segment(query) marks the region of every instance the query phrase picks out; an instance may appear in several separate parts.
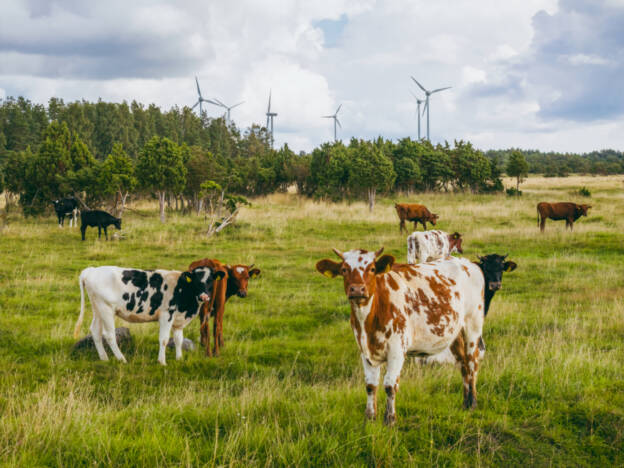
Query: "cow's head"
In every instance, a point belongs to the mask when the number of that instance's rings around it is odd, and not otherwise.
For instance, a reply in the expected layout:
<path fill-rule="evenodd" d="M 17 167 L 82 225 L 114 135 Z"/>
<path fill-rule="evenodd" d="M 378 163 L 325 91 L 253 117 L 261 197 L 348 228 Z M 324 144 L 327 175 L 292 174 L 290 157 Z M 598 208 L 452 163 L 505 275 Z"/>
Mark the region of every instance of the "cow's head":
<path fill-rule="evenodd" d="M 383 251 L 383 247 L 376 252 L 369 252 L 365 250 L 353 250 L 343 253 L 334 248 L 333 250 L 342 261 L 337 262 L 327 259 L 317 262 L 316 269 L 322 274 L 331 278 L 342 276 L 344 281 L 344 286 L 345 292 L 349 300 L 354 302 L 359 305 L 366 305 L 375 292 L 375 276 L 389 272 L 396 259 L 390 255 L 381 255 Z"/>
<path fill-rule="evenodd" d="M 576 205 L 575 210 L 576 210 L 576 214 L 578 217 L 583 216 L 587 216 L 588 212 L 588 210 L 593 206 L 585 204 L 580 204 L 582 205 Z"/>
<path fill-rule="evenodd" d="M 504 261 L 508 255 L 503 256 L 495 254 L 491 254 L 482 257 L 478 256 L 480 262 L 476 264 L 481 268 L 485 279 L 486 289 L 494 292 L 502 288 L 502 278 L 503 272 L 509 272 L 515 270 L 518 265 L 512 261 Z"/>
<path fill-rule="evenodd" d="M 182 288 L 195 296 L 198 301 L 208 301 L 213 288 L 213 281 L 218 281 L 222 279 L 226 273 L 224 269 L 215 270 L 208 267 L 199 267 L 187 272 L 183 272 L 180 277 L 179 282 Z"/>
<path fill-rule="evenodd" d="M 121 230 L 121 226 L 122 220 L 121 218 L 115 218 L 115 221 L 113 223 L 115 227 L 119 230 Z"/>
<path fill-rule="evenodd" d="M 439 218 L 439 216 L 438 214 L 434 214 L 432 213 L 429 219 L 429 222 L 433 225 L 435 226 L 438 218 Z"/>
<path fill-rule="evenodd" d="M 452 234 L 448 235 L 449 245 L 449 253 L 457 252 L 458 253 L 463 253 L 462 244 L 462 238 L 460 233 L 456 232 Z"/>
<path fill-rule="evenodd" d="M 254 264 L 250 265 L 237 265 L 227 266 L 228 278 L 228 287 L 236 291 L 235 294 L 242 298 L 247 297 L 248 281 L 259 276 L 261 272 L 261 270 L 257 268 L 253 268 Z"/>

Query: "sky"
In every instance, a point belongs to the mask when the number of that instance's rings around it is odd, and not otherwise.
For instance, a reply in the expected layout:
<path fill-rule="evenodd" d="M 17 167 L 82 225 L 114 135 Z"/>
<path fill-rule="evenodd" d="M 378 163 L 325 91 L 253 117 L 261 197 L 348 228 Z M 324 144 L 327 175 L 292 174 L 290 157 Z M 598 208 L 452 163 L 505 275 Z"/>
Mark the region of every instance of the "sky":
<path fill-rule="evenodd" d="M 68 102 L 76 100 L 155 103 L 165 109 L 175 106 L 191 106 L 197 101 L 196 75 L 205 99 L 214 97 L 229 105 L 245 101 L 230 114 L 237 125 L 243 129 L 254 123 L 265 124 L 269 91 L 275 118 L 275 145 L 286 143 L 296 151 L 308 151 L 333 137 L 333 122 L 320 116 L 332 114 L 340 104 L 338 139 L 417 136 L 417 102 L 411 93 L 423 97 L 412 76 L 428 89 L 451 87 L 430 97 L 430 135 L 433 143 L 463 139 L 484 150 L 514 147 L 552 151 L 584 152 L 609 148 L 624 149 L 624 0 L 314 0 L 159 1 L 3 0 L 0 18 L 0 98 L 22 96 L 41 104 L 55 96 Z M 224 110 L 208 104 L 205 109 L 212 118 L 222 115 Z M 427 130 L 423 117 L 422 134 Z"/>

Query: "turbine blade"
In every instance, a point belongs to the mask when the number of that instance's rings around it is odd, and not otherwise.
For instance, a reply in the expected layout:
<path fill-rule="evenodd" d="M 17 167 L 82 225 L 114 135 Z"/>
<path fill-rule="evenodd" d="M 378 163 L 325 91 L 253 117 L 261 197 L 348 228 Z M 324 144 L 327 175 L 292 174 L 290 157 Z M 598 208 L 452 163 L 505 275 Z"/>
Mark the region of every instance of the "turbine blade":
<path fill-rule="evenodd" d="M 320 116 L 323 118 L 335 118 L 335 116 L 333 115 L 330 115 L 326 116 Z"/>
<path fill-rule="evenodd" d="M 342 128 L 341 124 L 337 117 L 336 116 L 335 120 L 339 127 Z"/>
<path fill-rule="evenodd" d="M 431 91 L 430 95 L 431 94 L 442 91 L 448 89 L 452 88 L 450 87 L 445 87 L 443 88 L 439 88 L 435 90 Z"/>
<path fill-rule="evenodd" d="M 232 109 L 244 103 L 246 101 L 242 101 L 230 107 L 229 109 Z"/>
<path fill-rule="evenodd" d="M 197 76 L 194 78 L 196 79 L 196 83 L 198 94 L 201 98 L 201 93 L 199 85 Z"/>
<path fill-rule="evenodd" d="M 425 107 L 424 105 L 422 116 L 424 116 L 428 107 L 428 99 L 425 103 Z"/>
<path fill-rule="evenodd" d="M 335 115 L 337 115 L 342 106 L 342 104 L 340 104 L 337 109 L 335 113 Z"/>
<path fill-rule="evenodd" d="M 213 103 L 217 103 L 216 104 L 221 106 L 225 108 L 227 108 L 227 106 L 222 102 L 216 98 L 212 98 Z"/>
<path fill-rule="evenodd" d="M 411 75 L 412 80 L 426 93 L 427 93 L 427 90 L 412 76 Z"/>
<path fill-rule="evenodd" d="M 196 106 L 200 103 L 199 99 L 191 108 L 192 111 L 195 107 L 198 107 Z"/>
<path fill-rule="evenodd" d="M 270 113 L 271 105 L 271 98 L 272 90 L 270 90 L 269 98 L 268 103 L 268 108 L 267 113 Z"/>

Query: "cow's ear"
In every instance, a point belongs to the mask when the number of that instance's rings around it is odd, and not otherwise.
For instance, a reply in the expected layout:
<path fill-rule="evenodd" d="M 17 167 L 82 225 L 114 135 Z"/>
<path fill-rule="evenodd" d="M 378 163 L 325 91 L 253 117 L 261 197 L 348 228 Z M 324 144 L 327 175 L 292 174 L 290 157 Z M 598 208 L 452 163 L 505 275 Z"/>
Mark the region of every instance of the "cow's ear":
<path fill-rule="evenodd" d="M 375 264 L 376 274 L 381 274 L 388 273 L 391 269 L 395 261 L 395 257 L 391 255 L 384 255 L 376 260 Z"/>
<path fill-rule="evenodd" d="M 334 278 L 340 274 L 341 263 L 335 262 L 328 259 L 324 259 L 316 263 L 316 267 L 317 271 L 326 276 L 330 278 Z"/>
<path fill-rule="evenodd" d="M 224 278 L 226 273 L 222 270 L 216 270 L 218 271 L 214 271 L 214 281 L 218 281 Z"/>
<path fill-rule="evenodd" d="M 183 272 L 181 276 L 181 280 L 185 283 L 190 283 L 192 282 L 192 278 L 190 273 L 188 272 Z"/>
<path fill-rule="evenodd" d="M 504 263 L 504 270 L 505 272 L 509 272 L 514 270 L 517 268 L 517 264 L 515 262 L 511 261 L 508 261 Z"/>
<path fill-rule="evenodd" d="M 253 279 L 259 276 L 262 270 L 255 268 L 249 271 L 249 276 L 252 280 Z"/>

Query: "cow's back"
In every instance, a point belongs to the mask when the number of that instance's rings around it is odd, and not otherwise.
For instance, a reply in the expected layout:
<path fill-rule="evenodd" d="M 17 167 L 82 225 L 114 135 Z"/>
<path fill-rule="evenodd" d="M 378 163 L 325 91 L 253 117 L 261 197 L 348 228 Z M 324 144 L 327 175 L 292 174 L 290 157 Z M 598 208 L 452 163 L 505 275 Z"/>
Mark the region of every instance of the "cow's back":
<path fill-rule="evenodd" d="M 432 260 L 436 260 L 444 257 L 450 253 L 450 249 L 448 236 L 445 232 L 438 230 L 432 230 L 421 232 L 415 231 L 407 238 L 407 263 L 412 264 L 422 263 Z"/>
<path fill-rule="evenodd" d="M 578 205 L 572 202 L 560 202 L 554 203 L 540 202 L 537 206 L 538 211 L 542 217 L 547 217 L 556 220 L 565 219 L 569 217 L 573 217 L 576 213 Z"/>

